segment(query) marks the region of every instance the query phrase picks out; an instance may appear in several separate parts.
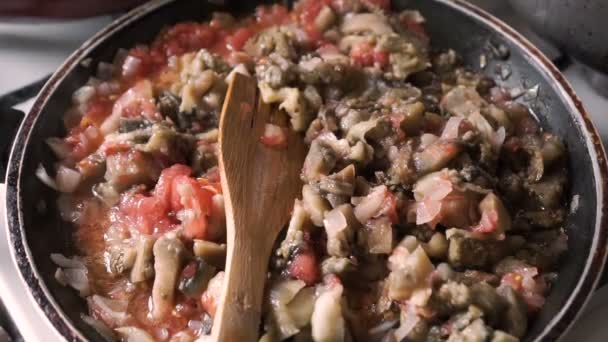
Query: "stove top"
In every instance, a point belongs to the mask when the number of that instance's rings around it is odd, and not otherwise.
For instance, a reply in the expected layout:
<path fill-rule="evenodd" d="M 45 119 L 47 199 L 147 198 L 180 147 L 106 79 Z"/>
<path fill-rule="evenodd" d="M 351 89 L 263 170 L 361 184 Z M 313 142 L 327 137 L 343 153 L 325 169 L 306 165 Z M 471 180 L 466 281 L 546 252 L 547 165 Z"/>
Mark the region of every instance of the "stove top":
<path fill-rule="evenodd" d="M 5 66 L 0 82 L 0 104 L 7 104 L 23 111 L 28 111 L 32 103 L 31 99 L 44 83 L 45 79 L 83 42 L 113 19 L 106 16 L 83 20 L 37 22 L 35 25 L 25 22 L 0 23 L 0 65 Z M 58 340 L 60 337 L 49 324 L 22 285 L 8 248 L 4 222 L 0 219 L 0 292 L 5 307 L 22 335 L 16 336 L 11 328 L 6 329 L 15 340 L 36 341 Z M 571 62 L 554 47 L 537 36 L 514 14 L 504 0 L 470 0 L 501 18 L 527 37 L 558 65 L 580 97 L 591 116 L 605 143 L 608 142 L 608 98 L 601 96 L 587 81 L 585 66 Z M 592 336 L 583 332 L 589 324 L 585 323 L 585 327 L 576 328 L 564 341 L 575 341 L 583 335 L 588 342 Z M 608 289 L 604 288 L 593 301 L 606 304 L 602 307 L 608 308 Z M 588 316 L 599 311 L 598 304 L 594 304 L 583 317 L 587 322 Z M 6 341 L 6 333 L 0 327 L 0 342 Z M 4 325 L 2 305 L 0 303 L 0 325 Z M 0 184 L 0 198 L 4 198 L 4 187 Z M 3 210 L 4 205 L 0 205 L 0 217 L 4 217 Z"/>

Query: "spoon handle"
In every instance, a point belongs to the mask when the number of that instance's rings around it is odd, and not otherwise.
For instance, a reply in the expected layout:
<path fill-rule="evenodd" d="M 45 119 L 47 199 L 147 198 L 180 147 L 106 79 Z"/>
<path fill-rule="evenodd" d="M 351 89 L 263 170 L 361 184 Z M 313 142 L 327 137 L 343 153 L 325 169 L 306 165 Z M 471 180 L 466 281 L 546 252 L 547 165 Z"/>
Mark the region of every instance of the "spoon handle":
<path fill-rule="evenodd" d="M 258 340 L 258 336 L 265 281 L 267 277 L 267 268 L 271 248 L 260 242 L 260 237 L 255 237 L 250 234 L 244 234 L 250 236 L 235 236 L 228 245 L 224 290 L 217 313 L 214 319 L 215 323 L 213 329 L 214 341 L 234 341 L 245 342 Z M 249 223 L 247 230 L 254 231 L 261 231 Z M 231 224 L 232 220 L 227 217 L 227 224 Z M 235 234 L 239 234 L 238 228 Z"/>

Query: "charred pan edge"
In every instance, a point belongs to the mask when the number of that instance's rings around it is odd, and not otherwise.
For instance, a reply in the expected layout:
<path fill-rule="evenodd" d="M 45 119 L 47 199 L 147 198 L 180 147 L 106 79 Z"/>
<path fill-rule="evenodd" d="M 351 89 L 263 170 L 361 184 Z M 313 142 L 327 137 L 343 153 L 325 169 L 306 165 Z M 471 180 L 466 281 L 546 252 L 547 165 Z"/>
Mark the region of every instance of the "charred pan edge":
<path fill-rule="evenodd" d="M 606 260 L 607 252 L 606 248 L 608 235 L 608 203 L 604 196 L 608 189 L 608 165 L 606 159 L 606 154 L 599 135 L 581 101 L 569 83 L 550 60 L 528 40 L 502 21 L 477 7 L 463 0 L 436 0 L 464 13 L 488 25 L 495 31 L 501 34 L 527 52 L 535 63 L 540 65 L 540 71 L 557 81 L 557 89 L 570 107 L 571 113 L 585 133 L 584 137 L 588 150 L 591 155 L 593 171 L 596 181 L 596 190 L 597 202 L 595 226 L 590 255 L 587 260 L 581 277 L 575 289 L 561 309 L 544 328 L 535 341 L 555 341 L 568 331 L 579 316 L 584 306 L 589 300 L 601 277 Z"/>
<path fill-rule="evenodd" d="M 26 243 L 25 233 L 22 228 L 22 216 L 19 183 L 24 152 L 30 137 L 32 129 L 49 97 L 65 77 L 91 49 L 103 43 L 105 39 L 140 18 L 175 0 L 156 0 L 138 7 L 109 25 L 75 51 L 57 71 L 45 86 L 37 98 L 30 112 L 25 119 L 14 143 L 7 173 L 6 189 L 7 227 L 11 252 L 23 280 L 29 289 L 31 295 L 50 322 L 67 341 L 85 341 L 86 339 L 73 325 L 51 295 L 32 260 L 31 252 Z M 606 243 L 608 235 L 608 206 L 604 198 L 604 192 L 608 191 L 608 167 L 603 146 L 600 138 L 581 102 L 563 76 L 547 58 L 525 38 L 504 23 L 476 7 L 461 0 L 434 0 L 442 3 L 491 26 L 494 30 L 520 46 L 543 68 L 539 69 L 558 82 L 560 91 L 572 109 L 572 114 L 587 133 L 585 141 L 594 160 L 593 171 L 599 184 L 596 184 L 598 204 L 596 222 L 591 249 L 595 252 L 588 259 L 580 281 L 570 298 L 536 340 L 556 340 L 566 331 L 575 320 L 597 284 L 606 259 Z"/>
<path fill-rule="evenodd" d="M 37 309 L 43 312 L 53 326 L 64 339 L 70 341 L 87 341 L 86 337 L 76 328 L 57 303 L 44 283 L 37 268 L 32 259 L 32 254 L 26 240 L 25 232 L 22 228 L 23 222 L 21 197 L 19 188 L 24 151 L 30 139 L 32 130 L 49 98 L 67 75 L 72 71 L 91 50 L 103 43 L 109 37 L 140 18 L 175 0 L 155 0 L 140 6 L 122 16 L 104 28 L 87 41 L 79 48 L 63 63 L 46 84 L 37 97 L 30 111 L 24 120 L 14 142 L 7 169 L 6 186 L 6 227 L 9 239 L 9 246 L 13 259 L 19 270 L 21 278 L 29 290 L 28 293 L 37 304 Z"/>

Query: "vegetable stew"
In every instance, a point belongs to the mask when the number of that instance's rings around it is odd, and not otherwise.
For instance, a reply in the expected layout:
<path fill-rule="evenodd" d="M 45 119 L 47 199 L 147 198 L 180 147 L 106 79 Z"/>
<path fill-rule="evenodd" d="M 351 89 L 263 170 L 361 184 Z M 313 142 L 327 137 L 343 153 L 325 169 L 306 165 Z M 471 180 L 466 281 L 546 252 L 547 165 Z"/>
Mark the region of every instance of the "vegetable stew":
<path fill-rule="evenodd" d="M 259 341 L 517 341 L 525 336 L 528 324 L 540 310 L 557 276 L 556 267 L 568 243 L 562 225 L 567 213 L 565 199 L 568 183 L 565 147 L 557 136 L 543 130 L 530 110 L 497 81 L 463 66 L 456 51 L 434 49 L 424 27 L 425 18 L 416 10 L 392 11 L 387 0 L 300 0 L 291 11 L 279 5 L 261 6 L 250 17 L 236 18 L 226 13 L 213 13 L 211 21 L 180 23 L 163 29 L 152 43 L 119 51 L 112 63 L 98 63 L 97 74 L 73 94 L 73 105 L 63 118 L 68 135 L 46 141 L 59 160 L 53 173 L 40 166 L 36 176 L 61 193 L 57 203 L 63 218 L 76 226 L 74 239 L 80 255 L 69 258 L 53 253 L 57 281 L 78 291 L 89 305 L 82 318 L 108 340 L 141 341 L 207 341 L 223 283 L 226 248 L 224 205 L 217 164 L 217 126 L 227 85 L 236 72 L 256 77 L 262 100 L 284 110 L 290 129 L 299 132 L 310 148 L 300 174 L 305 185 L 270 259 Z M 268 123 L 259 142 L 271 148 L 285 148 L 285 130 Z"/>

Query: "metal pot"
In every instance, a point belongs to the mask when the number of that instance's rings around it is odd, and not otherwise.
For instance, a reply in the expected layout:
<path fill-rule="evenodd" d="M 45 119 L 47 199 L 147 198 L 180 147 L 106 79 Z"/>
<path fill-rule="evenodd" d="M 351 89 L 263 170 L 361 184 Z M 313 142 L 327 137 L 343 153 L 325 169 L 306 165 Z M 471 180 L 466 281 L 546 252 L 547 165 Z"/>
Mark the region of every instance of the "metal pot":
<path fill-rule="evenodd" d="M 601 0 L 510 0 L 512 7 L 530 23 L 534 30 L 550 40 L 570 55 L 598 71 L 608 74 L 608 24 L 608 2 Z"/>
<path fill-rule="evenodd" d="M 526 341 L 557 340 L 574 321 L 596 286 L 605 262 L 608 227 L 607 199 L 608 183 L 608 167 L 605 154 L 598 135 L 580 101 L 564 78 L 548 59 L 519 34 L 492 16 L 461 0 L 395 0 L 392 5 L 397 9 L 416 8 L 427 18 L 427 29 L 436 47 L 452 48 L 461 54 L 468 65 L 479 68 L 480 54 L 488 53 L 488 44 L 502 44 L 511 51 L 508 61 L 491 59 L 483 71 L 494 76 L 497 65 L 508 64 L 512 71 L 508 79 L 501 82 L 510 87 L 539 85 L 539 96 L 531 99 L 529 104 L 539 118 L 542 126 L 562 137 L 568 147 L 570 174 L 570 198 L 576 195 L 578 207 L 569 214 L 565 225 L 569 238 L 569 248 L 560 270 L 560 276 L 543 309 L 533 322 Z M 56 206 L 57 194 L 39 181 L 34 175 L 39 163 L 52 163 L 54 157 L 44 140 L 49 137 L 63 135 L 62 115 L 70 105 L 71 94 L 94 74 L 99 61 L 111 61 L 117 49 L 152 40 L 163 26 L 186 20 L 204 20 L 215 10 L 230 11 L 237 14 L 252 11 L 259 1 L 238 2 L 222 5 L 215 1 L 189 0 L 159 0 L 143 5 L 114 22 L 83 45 L 59 68 L 40 93 L 30 113 L 26 116 L 14 141 L 6 179 L 6 217 L 11 250 L 24 284 L 49 321 L 63 337 L 69 340 L 101 340 L 100 336 L 79 317 L 86 309 L 86 304 L 75 292 L 58 284 L 54 279 L 55 268 L 49 259 L 49 253 L 74 254 L 72 231 L 67 223 L 60 219 Z M 9 139 L 5 125 L 0 125 L 0 139 Z"/>

